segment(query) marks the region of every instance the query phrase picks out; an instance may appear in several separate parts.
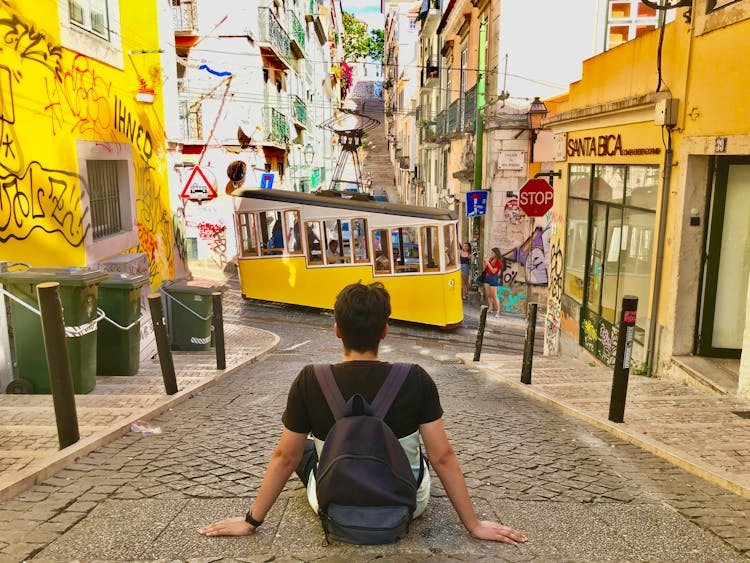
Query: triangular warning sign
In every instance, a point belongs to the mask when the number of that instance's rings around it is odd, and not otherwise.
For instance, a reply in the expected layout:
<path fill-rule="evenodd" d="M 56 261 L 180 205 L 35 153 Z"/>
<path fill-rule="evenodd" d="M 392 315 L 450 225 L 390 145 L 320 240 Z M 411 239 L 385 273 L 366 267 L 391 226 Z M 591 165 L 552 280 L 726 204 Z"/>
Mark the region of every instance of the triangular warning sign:
<path fill-rule="evenodd" d="M 182 198 L 188 199 L 196 201 L 201 201 L 216 198 L 218 194 L 198 165 L 196 165 L 193 169 L 187 181 L 181 194 Z"/>

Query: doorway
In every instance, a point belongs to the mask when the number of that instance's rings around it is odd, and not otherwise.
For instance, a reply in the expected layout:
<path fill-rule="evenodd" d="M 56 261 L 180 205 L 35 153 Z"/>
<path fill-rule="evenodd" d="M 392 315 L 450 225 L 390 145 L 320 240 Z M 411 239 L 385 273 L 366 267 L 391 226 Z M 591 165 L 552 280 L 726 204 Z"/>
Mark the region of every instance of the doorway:
<path fill-rule="evenodd" d="M 706 258 L 703 276 L 701 305 L 696 348 L 698 355 L 721 358 L 739 358 L 741 354 L 748 294 L 748 278 L 750 274 L 750 176 L 750 156 L 734 157 L 721 157 L 717 160 L 714 185 L 710 198 L 710 211 L 705 254 Z"/>

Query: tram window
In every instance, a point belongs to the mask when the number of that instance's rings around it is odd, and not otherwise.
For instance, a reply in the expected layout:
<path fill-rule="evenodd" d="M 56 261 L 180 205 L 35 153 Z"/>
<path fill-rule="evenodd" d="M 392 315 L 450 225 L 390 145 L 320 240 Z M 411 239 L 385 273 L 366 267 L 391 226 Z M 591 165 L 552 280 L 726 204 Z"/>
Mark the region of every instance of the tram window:
<path fill-rule="evenodd" d="M 260 229 L 262 248 L 262 253 L 268 255 L 279 255 L 283 253 L 284 244 L 283 241 L 283 232 L 281 212 L 270 211 L 272 212 L 263 212 L 259 214 Z"/>
<path fill-rule="evenodd" d="M 445 270 L 456 269 L 456 258 L 458 251 L 457 246 L 456 225 L 446 225 L 444 228 L 444 238 L 446 259 Z"/>
<path fill-rule="evenodd" d="M 367 242 L 367 222 L 365 218 L 352 219 L 352 242 L 354 250 L 354 261 L 360 263 L 369 261 L 369 256 Z"/>
<path fill-rule="evenodd" d="M 287 239 L 286 242 L 287 248 L 290 254 L 300 254 L 303 252 L 302 247 L 300 224 L 300 216 L 299 211 L 286 211 L 285 214 Z"/>
<path fill-rule="evenodd" d="M 258 256 L 258 241 L 256 231 L 256 227 L 255 214 L 251 213 L 239 213 L 238 216 L 241 253 L 242 256 Z"/>
<path fill-rule="evenodd" d="M 375 257 L 374 266 L 374 270 L 376 274 L 387 274 L 391 273 L 391 246 L 389 243 L 389 231 L 386 229 L 377 229 L 372 231 L 372 246 Z"/>
<path fill-rule="evenodd" d="M 400 227 L 391 229 L 391 236 L 394 267 L 396 273 L 401 273 L 418 272 L 420 267 L 419 252 L 419 247 L 417 243 L 417 229 L 413 227 Z"/>
<path fill-rule="evenodd" d="M 320 223 L 316 221 L 314 222 L 306 222 L 305 227 L 307 242 L 308 263 L 313 264 L 323 264 L 323 258 L 321 246 L 321 236 Z"/>
<path fill-rule="evenodd" d="M 326 264 L 351 263 L 351 233 L 349 220 L 343 220 L 339 219 L 335 220 L 324 221 L 324 229 L 326 249 Z"/>
<path fill-rule="evenodd" d="M 439 271 L 440 267 L 439 262 L 439 253 L 438 230 L 435 226 L 421 227 L 422 264 L 424 272 L 431 271 Z"/>

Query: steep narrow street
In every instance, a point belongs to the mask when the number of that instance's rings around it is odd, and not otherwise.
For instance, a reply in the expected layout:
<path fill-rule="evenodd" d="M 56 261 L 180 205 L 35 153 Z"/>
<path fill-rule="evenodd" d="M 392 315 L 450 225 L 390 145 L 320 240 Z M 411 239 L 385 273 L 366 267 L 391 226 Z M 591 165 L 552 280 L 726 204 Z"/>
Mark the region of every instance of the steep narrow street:
<path fill-rule="evenodd" d="M 372 176 L 373 195 L 386 195 L 390 202 L 400 202 L 400 197 L 395 185 L 393 165 L 390 159 L 386 136 L 384 109 L 382 93 L 382 81 L 369 81 L 361 80 L 354 84 L 349 100 L 356 102 L 356 109 L 369 117 L 378 121 L 379 125 L 364 137 L 361 153 L 363 180 L 367 178 L 369 172 Z"/>

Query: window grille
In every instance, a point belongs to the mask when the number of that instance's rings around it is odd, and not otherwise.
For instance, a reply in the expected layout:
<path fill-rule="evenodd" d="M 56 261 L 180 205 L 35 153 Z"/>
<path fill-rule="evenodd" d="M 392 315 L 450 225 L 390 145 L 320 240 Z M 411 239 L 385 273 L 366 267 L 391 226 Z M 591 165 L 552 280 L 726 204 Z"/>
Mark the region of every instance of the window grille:
<path fill-rule="evenodd" d="M 87 169 L 93 237 L 96 240 L 119 233 L 123 230 L 121 207 L 121 198 L 118 174 L 118 160 L 87 160 Z"/>

